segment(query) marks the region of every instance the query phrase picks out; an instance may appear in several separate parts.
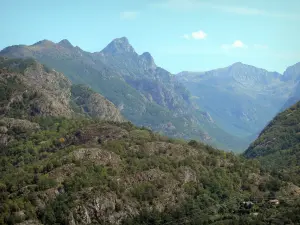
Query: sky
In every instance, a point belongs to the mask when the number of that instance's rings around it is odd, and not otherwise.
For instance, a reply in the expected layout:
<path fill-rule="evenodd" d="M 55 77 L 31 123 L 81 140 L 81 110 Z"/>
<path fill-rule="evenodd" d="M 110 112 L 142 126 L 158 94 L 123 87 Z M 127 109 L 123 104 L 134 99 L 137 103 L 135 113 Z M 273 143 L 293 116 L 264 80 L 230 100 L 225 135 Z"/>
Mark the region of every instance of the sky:
<path fill-rule="evenodd" d="M 184 71 L 204 71 L 228 66 L 236 62 L 240 62 L 273 71 L 282 72 L 288 67 L 300 61 L 300 0 L 294 0 L 58 0 L 0 0 L 1 11 L 0 44 L 0 50 L 10 45 L 23 44 L 30 45 L 40 40 L 46 39 L 56 42 L 67 38 L 74 46 L 78 46 L 84 50 L 94 52 L 102 50 L 113 39 L 126 36 L 138 54 L 145 52 L 150 52 L 157 65 L 166 69 L 173 73 Z"/>

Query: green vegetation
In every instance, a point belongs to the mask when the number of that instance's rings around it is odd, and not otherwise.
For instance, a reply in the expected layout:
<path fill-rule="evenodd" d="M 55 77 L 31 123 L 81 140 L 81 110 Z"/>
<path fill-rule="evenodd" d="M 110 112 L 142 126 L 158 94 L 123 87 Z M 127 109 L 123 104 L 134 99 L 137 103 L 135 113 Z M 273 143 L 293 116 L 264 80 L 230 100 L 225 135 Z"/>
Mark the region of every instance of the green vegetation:
<path fill-rule="evenodd" d="M 67 119 L 55 117 L 38 117 L 33 120 L 40 125 L 40 129 L 25 136 L 20 136 L 16 133 L 10 133 L 16 138 L 6 146 L 1 146 L 0 197 L 0 224 L 14 224 L 26 220 L 38 220 L 45 224 L 69 224 L 71 214 L 78 223 L 85 221 L 90 224 L 119 224 L 163 224 L 174 221 L 181 221 L 185 224 L 268 224 L 286 216 L 285 212 L 291 214 L 288 221 L 297 223 L 299 207 L 297 202 L 287 202 L 277 207 L 270 205 L 267 200 L 271 195 L 283 200 L 290 197 L 282 194 L 287 184 L 276 177 L 269 177 L 268 173 L 261 171 L 258 161 L 246 160 L 229 153 L 217 150 L 196 141 L 185 142 L 164 137 L 143 128 L 138 128 L 129 123 L 102 122 L 85 119 Z M 241 205 L 242 201 L 257 199 L 256 208 L 244 209 Z M 96 211 L 97 215 L 93 213 L 92 207 L 101 207 Z M 252 216 L 253 211 L 259 213 L 258 217 Z M 121 220 L 118 220 L 118 212 L 122 214 Z"/>
<path fill-rule="evenodd" d="M 290 108 L 279 114 L 271 121 L 261 133 L 257 140 L 253 143 L 250 146 L 244 154 L 247 158 L 258 158 L 266 169 L 273 170 L 273 173 L 285 180 L 293 182 L 298 185 L 300 185 L 299 167 L 300 165 L 300 153 L 299 149 L 300 147 L 300 124 L 300 101 Z"/>
<path fill-rule="evenodd" d="M 0 144 L 0 224 L 37 223 L 52 224 L 179 224 L 299 224 L 300 202 L 296 199 L 300 194 L 299 181 L 297 177 L 297 157 L 292 162 L 286 161 L 290 153 L 296 152 L 298 133 L 298 105 L 286 112 L 279 115 L 262 133 L 260 139 L 251 146 L 254 150 L 250 149 L 245 153 L 248 157 L 262 155 L 257 159 L 247 159 L 212 147 L 194 140 L 187 142 L 182 139 L 172 139 L 158 134 L 145 127 L 139 128 L 129 122 L 111 122 L 84 117 L 82 111 L 86 104 L 83 100 L 93 94 L 92 89 L 79 85 L 70 87 L 73 105 L 78 111 L 79 115 L 71 119 L 61 116 L 61 110 L 56 111 L 57 115 L 53 116 L 45 115 L 42 107 L 38 104 L 44 92 L 37 93 L 32 89 L 28 92 L 23 91 L 27 89 L 19 70 L 8 71 L 3 67 L 1 71 L 0 84 L 1 93 Z M 170 111 L 150 111 L 149 120 L 157 117 L 164 118 L 169 134 L 176 136 L 171 127 L 183 125 L 182 129 L 187 131 L 191 128 L 183 126 L 184 119 L 174 118 L 170 124 Z M 283 155 L 281 170 L 274 170 L 276 162 L 279 158 L 276 151 Z M 278 135 L 279 140 L 277 144 L 261 152 L 262 147 L 270 145 L 269 138 L 275 141 Z M 260 164 L 266 157 L 274 157 L 268 167 Z M 57 104 L 45 98 L 42 106 Z M 271 128 L 278 123 L 281 134 Z M 280 204 L 272 204 L 269 200 L 279 199 Z M 196 129 L 187 134 L 200 135 Z M 16 96 L 21 96 L 23 101 L 15 101 Z M 276 137 L 268 136 L 269 128 Z"/>

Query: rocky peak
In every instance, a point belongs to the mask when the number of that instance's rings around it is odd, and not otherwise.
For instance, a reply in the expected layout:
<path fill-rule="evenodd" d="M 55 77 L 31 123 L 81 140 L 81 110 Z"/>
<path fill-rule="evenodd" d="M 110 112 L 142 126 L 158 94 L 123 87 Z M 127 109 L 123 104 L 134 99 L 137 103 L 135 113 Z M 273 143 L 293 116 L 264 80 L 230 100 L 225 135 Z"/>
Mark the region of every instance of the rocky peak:
<path fill-rule="evenodd" d="M 58 44 L 59 45 L 66 48 L 73 48 L 74 46 L 66 39 L 61 40 Z"/>
<path fill-rule="evenodd" d="M 142 63 L 149 68 L 154 69 L 156 68 L 156 65 L 153 58 L 149 52 L 144 52 L 140 57 Z"/>
<path fill-rule="evenodd" d="M 237 62 L 233 64 L 228 67 L 227 68 L 234 71 L 243 70 L 249 70 L 253 71 L 256 70 L 260 70 L 260 69 L 250 65 L 245 64 L 241 62 Z"/>
<path fill-rule="evenodd" d="M 296 81 L 300 80 L 300 62 L 297 63 L 287 68 L 284 73 L 282 79 L 284 81 L 288 81 L 292 80 Z"/>
<path fill-rule="evenodd" d="M 105 54 L 114 54 L 131 53 L 135 53 L 135 51 L 133 47 L 130 44 L 127 38 L 125 37 L 121 37 L 123 38 L 119 38 L 115 39 L 104 48 L 101 52 Z"/>
<path fill-rule="evenodd" d="M 254 85 L 258 84 L 259 85 L 269 85 L 274 79 L 278 79 L 281 75 L 279 73 L 275 72 L 270 72 L 264 69 L 259 68 L 239 62 L 237 62 L 228 67 L 227 66 L 228 74 L 228 75 L 232 77 L 239 82 L 244 83 L 244 85 L 250 85 L 250 84 Z"/>

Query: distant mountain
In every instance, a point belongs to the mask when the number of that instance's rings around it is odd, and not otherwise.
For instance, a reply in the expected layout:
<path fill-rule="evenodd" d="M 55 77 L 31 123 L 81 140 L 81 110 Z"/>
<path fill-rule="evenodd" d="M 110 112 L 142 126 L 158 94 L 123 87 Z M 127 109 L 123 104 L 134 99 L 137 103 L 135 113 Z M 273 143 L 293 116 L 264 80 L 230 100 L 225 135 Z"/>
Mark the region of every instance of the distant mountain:
<path fill-rule="evenodd" d="M 289 97 L 289 94 L 296 88 L 295 80 L 297 76 L 288 78 L 287 74 L 283 76 L 276 72 L 271 72 L 238 62 L 228 67 L 205 72 L 194 73 L 184 72 L 179 74 L 175 77 L 184 84 L 192 94 L 193 101 L 197 103 L 202 110 L 206 111 L 213 117 L 217 124 L 227 132 L 233 135 L 244 137 L 252 136 L 260 132 L 263 128 L 276 114 Z"/>
<path fill-rule="evenodd" d="M 299 164 L 300 166 L 300 125 L 300 102 L 297 102 L 296 104 L 282 112 L 277 115 L 264 129 L 260 134 L 258 138 L 253 142 L 245 152 L 244 156 L 248 158 L 255 158 L 259 159 L 266 168 L 271 169 L 283 175 L 285 179 L 292 181 L 300 185 Z"/>
<path fill-rule="evenodd" d="M 40 41 L 30 46 L 20 45 L 8 47 L 1 51 L 0 55 L 11 57 L 32 57 L 52 68 L 64 73 L 74 84 L 85 84 L 105 97 L 115 104 L 121 111 L 125 118 L 140 126 L 149 127 L 156 131 L 161 131 L 170 136 L 181 138 L 191 138 L 204 141 L 217 146 L 232 150 L 241 150 L 247 146 L 245 141 L 228 134 L 218 127 L 216 123 L 212 122 L 211 117 L 201 109 L 197 108 L 191 100 L 189 91 L 167 71 L 161 68 L 156 65 L 152 56 L 148 52 L 138 55 L 130 44 L 127 38 L 123 37 L 114 40 L 110 43 L 100 52 L 91 53 L 84 51 L 78 47 L 74 47 L 69 41 L 63 40 L 57 43 L 46 40 Z"/>
<path fill-rule="evenodd" d="M 284 81 L 289 82 L 295 84 L 295 87 L 290 95 L 288 99 L 283 106 L 281 110 L 283 111 L 284 110 L 290 107 L 300 100 L 300 62 L 296 64 L 287 68 L 283 75 L 284 79 Z"/>

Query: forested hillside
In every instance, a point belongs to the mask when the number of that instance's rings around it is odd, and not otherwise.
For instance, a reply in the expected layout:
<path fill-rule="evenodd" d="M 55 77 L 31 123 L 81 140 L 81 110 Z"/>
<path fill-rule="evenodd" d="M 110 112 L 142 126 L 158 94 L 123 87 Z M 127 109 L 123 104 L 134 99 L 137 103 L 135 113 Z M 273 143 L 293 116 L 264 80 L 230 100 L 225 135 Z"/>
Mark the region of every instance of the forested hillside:
<path fill-rule="evenodd" d="M 1 59 L 1 90 L 4 94 L 0 102 L 1 107 L 0 128 L 0 224 L 124 224 L 267 224 L 297 224 L 299 220 L 300 203 L 297 199 L 300 194 L 300 188 L 292 183 L 262 168 L 258 160 L 247 160 L 234 154 L 219 150 L 193 140 L 188 142 L 178 139 L 171 139 L 151 131 L 144 127 L 139 128 L 119 117 L 113 116 L 111 112 L 116 112 L 116 108 L 99 95 L 96 100 L 104 103 L 91 108 L 95 99 L 94 93 L 90 88 L 79 86 L 72 86 L 64 76 L 33 61 Z M 62 103 L 65 108 L 55 107 Z M 57 88 L 59 84 L 65 88 Z"/>
<path fill-rule="evenodd" d="M 292 181 L 299 185 L 300 183 L 299 169 L 300 161 L 300 101 L 288 109 L 282 112 L 275 117 L 261 133 L 257 140 L 253 143 L 249 147 L 244 154 L 248 158 L 255 158 L 259 159 L 264 167 L 275 171 L 283 176 L 283 179 L 287 180 Z"/>

